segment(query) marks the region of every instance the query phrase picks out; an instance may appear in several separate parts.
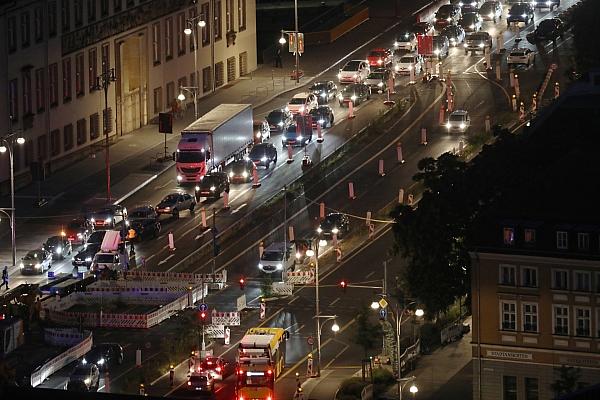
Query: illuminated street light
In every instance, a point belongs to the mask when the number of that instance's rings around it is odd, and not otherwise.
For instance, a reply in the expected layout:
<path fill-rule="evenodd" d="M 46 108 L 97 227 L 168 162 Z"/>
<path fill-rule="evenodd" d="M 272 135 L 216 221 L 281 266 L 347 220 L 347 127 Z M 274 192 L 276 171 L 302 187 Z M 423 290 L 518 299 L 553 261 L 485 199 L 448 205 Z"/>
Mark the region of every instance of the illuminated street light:
<path fill-rule="evenodd" d="M 380 306 L 378 302 L 377 301 L 373 301 L 370 306 L 373 310 L 375 310 L 379 309 Z"/>
<path fill-rule="evenodd" d="M 286 43 L 286 40 L 284 36 L 283 37 L 283 33 L 280 39 L 279 38 L 279 42 L 282 46 L 283 45 Z"/>
<path fill-rule="evenodd" d="M 424 310 L 422 309 L 416 309 L 415 311 L 415 315 L 418 317 L 422 317 L 424 314 Z"/>
<path fill-rule="evenodd" d="M 415 384 L 411 385 L 409 389 L 410 393 L 414 394 L 413 395 L 417 393 L 418 392 L 418 388 Z"/>
<path fill-rule="evenodd" d="M 185 96 L 184 94 L 180 92 L 177 98 L 179 101 L 183 101 L 185 100 Z"/>
<path fill-rule="evenodd" d="M 332 324 L 331 330 L 335 333 L 337 333 L 340 329 L 339 325 L 334 320 L 333 326 Z"/>

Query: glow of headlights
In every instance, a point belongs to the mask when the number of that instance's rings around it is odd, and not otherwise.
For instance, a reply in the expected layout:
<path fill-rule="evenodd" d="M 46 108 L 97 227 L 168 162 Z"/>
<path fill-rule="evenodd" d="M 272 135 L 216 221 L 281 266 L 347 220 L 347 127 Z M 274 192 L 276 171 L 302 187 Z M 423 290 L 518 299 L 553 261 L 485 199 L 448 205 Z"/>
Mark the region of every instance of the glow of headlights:
<path fill-rule="evenodd" d="M 549 6 L 553 3 L 551 1 L 547 1 L 546 4 L 548 6 Z"/>
<path fill-rule="evenodd" d="M 279 121 L 277 125 L 281 127 L 285 124 L 281 121 L 280 122 Z"/>
<path fill-rule="evenodd" d="M 380 82 L 376 85 L 381 88 L 382 86 L 383 88 L 383 82 Z"/>
<path fill-rule="evenodd" d="M 338 73 L 337 78 L 340 79 L 341 79 L 342 76 L 341 73 Z"/>
<path fill-rule="evenodd" d="M 34 269 L 40 269 L 41 268 L 41 264 L 40 263 L 36 263 L 34 267 L 36 268 Z"/>
<path fill-rule="evenodd" d="M 262 136 L 260 132 L 256 134 L 257 139 L 258 138 L 262 138 L 260 137 Z"/>
<path fill-rule="evenodd" d="M 482 44 L 481 42 L 478 46 L 481 48 L 485 47 L 484 46 L 483 42 Z"/>
<path fill-rule="evenodd" d="M 296 259 L 300 259 L 302 255 L 300 252 L 296 252 L 295 257 L 296 255 Z"/>
<path fill-rule="evenodd" d="M 437 55 L 441 54 L 440 53 L 440 51 L 441 50 L 438 49 L 434 50 L 434 54 Z"/>
<path fill-rule="evenodd" d="M 324 119 L 320 119 L 319 118 L 318 123 L 322 125 L 323 123 L 324 125 Z"/>
<path fill-rule="evenodd" d="M 460 129 L 464 129 L 466 125 L 463 123 L 462 123 L 459 125 Z"/>
<path fill-rule="evenodd" d="M 216 189 L 216 187 L 215 186 L 211 186 L 210 188 L 211 189 L 209 190 L 214 192 Z"/>
<path fill-rule="evenodd" d="M 100 361 L 99 359 L 97 364 L 100 365 L 104 365 L 105 361 L 104 358 L 101 358 Z"/>
<path fill-rule="evenodd" d="M 451 20 L 451 18 L 449 17 L 445 20 L 448 22 L 452 21 Z"/>
<path fill-rule="evenodd" d="M 472 23 L 470 26 L 470 29 L 474 29 L 475 27 L 474 23 L 473 25 Z"/>
<path fill-rule="evenodd" d="M 446 122 L 446 126 L 449 130 L 451 128 L 451 124 L 449 121 L 447 124 Z"/>
<path fill-rule="evenodd" d="M 325 93 L 321 93 L 320 97 L 321 96 L 323 98 L 324 98 L 328 95 Z"/>
<path fill-rule="evenodd" d="M 91 381 L 90 378 L 86 378 L 84 381 L 85 384 L 88 385 L 92 382 Z"/>
<path fill-rule="evenodd" d="M 351 98 L 352 101 L 355 101 L 357 97 L 355 96 L 357 95 L 352 95 Z"/>
<path fill-rule="evenodd" d="M 77 233 L 77 236 L 80 240 L 83 236 L 81 233 Z"/>
<path fill-rule="evenodd" d="M 377 64 L 381 65 L 382 64 L 382 60 L 380 58 L 378 61 L 377 59 Z"/>
<path fill-rule="evenodd" d="M 200 189 L 200 187 L 199 186 L 195 186 L 195 191 L 199 191 Z"/>
<path fill-rule="evenodd" d="M 471 5 L 472 6 L 474 7 L 478 4 L 476 2 L 472 2 Z"/>
<path fill-rule="evenodd" d="M 435 18 L 433 20 L 434 22 L 438 22 L 436 21 L 439 19 Z"/>
<path fill-rule="evenodd" d="M 318 227 L 320 228 L 317 228 L 317 232 L 320 233 L 322 233 L 322 228 Z"/>
<path fill-rule="evenodd" d="M 342 94 L 338 94 L 338 99 L 341 100 L 343 99 L 343 95 Z"/>
<path fill-rule="evenodd" d="M 304 136 L 300 135 L 295 138 L 299 141 L 300 141 L 304 138 L 302 137 Z"/>
<path fill-rule="evenodd" d="M 229 176 L 231 179 L 234 175 L 234 173 L 233 172 L 229 172 Z"/>
<path fill-rule="evenodd" d="M 183 179 L 184 178 L 180 175 L 177 175 L 177 181 L 182 181 Z"/>
<path fill-rule="evenodd" d="M 95 219 L 93 218 L 91 218 L 90 221 L 93 225 L 95 223 Z"/>
<path fill-rule="evenodd" d="M 20 268 L 24 268 L 24 264 L 21 262 L 19 265 Z"/>
<path fill-rule="evenodd" d="M 260 159 L 262 162 L 266 162 L 267 161 L 267 157 L 265 156 L 264 156 Z"/>
<path fill-rule="evenodd" d="M 491 19 L 495 18 L 494 17 L 494 14 L 492 13 L 491 13 L 487 16 Z"/>
<path fill-rule="evenodd" d="M 332 231 L 333 234 L 338 234 L 339 232 L 338 228 L 333 228 Z"/>
<path fill-rule="evenodd" d="M 245 170 L 242 174 L 243 177 L 246 178 L 248 177 L 248 174 Z"/>
<path fill-rule="evenodd" d="M 528 16 L 525 14 L 520 15 L 524 18 L 525 18 Z"/>
<path fill-rule="evenodd" d="M 84 261 L 87 262 L 91 262 L 92 260 L 92 258 L 90 257 L 86 257 Z"/>
<path fill-rule="evenodd" d="M 400 69 L 401 68 L 397 65 L 394 67 L 395 71 L 399 71 Z"/>
<path fill-rule="evenodd" d="M 263 265 L 260 263 L 259 262 L 258 267 L 259 269 L 263 269 Z"/>
<path fill-rule="evenodd" d="M 466 43 L 463 45 L 466 49 L 467 48 L 467 44 Z"/>
<path fill-rule="evenodd" d="M 305 107 L 303 106 L 302 105 L 299 109 L 300 112 L 304 112 Z"/>
<path fill-rule="evenodd" d="M 399 47 L 400 43 L 396 41 L 395 41 L 393 45 L 395 46 L 393 47 Z"/>
<path fill-rule="evenodd" d="M 285 111 L 289 111 L 289 107 L 287 105 L 285 108 Z"/>
<path fill-rule="evenodd" d="M 62 247 L 60 246 L 59 245 L 56 249 L 56 253 L 59 254 L 63 253 L 62 252 Z"/>
<path fill-rule="evenodd" d="M 278 263 L 276 266 L 277 269 L 281 270 L 282 268 L 283 267 L 281 263 Z"/>
<path fill-rule="evenodd" d="M 106 223 L 110 223 L 112 221 L 112 217 L 111 219 L 110 217 L 105 220 Z"/>

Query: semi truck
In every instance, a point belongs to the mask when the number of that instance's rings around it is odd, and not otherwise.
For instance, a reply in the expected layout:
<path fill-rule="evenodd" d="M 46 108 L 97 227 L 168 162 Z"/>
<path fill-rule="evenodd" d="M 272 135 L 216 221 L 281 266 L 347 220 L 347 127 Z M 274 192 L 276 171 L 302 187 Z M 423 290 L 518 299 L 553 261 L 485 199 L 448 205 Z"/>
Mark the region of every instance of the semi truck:
<path fill-rule="evenodd" d="M 239 344 L 237 359 L 236 378 L 236 400 L 274 400 L 274 384 L 285 366 L 286 342 L 289 337 L 289 332 L 282 328 L 250 328 Z"/>
<path fill-rule="evenodd" d="M 194 184 L 199 182 L 206 173 L 216 170 L 221 170 L 228 164 L 242 156 L 253 143 L 253 117 L 251 104 L 221 104 L 210 111 L 181 131 L 181 138 L 173 157 L 176 164 L 177 180 L 179 184 L 189 183 Z"/>

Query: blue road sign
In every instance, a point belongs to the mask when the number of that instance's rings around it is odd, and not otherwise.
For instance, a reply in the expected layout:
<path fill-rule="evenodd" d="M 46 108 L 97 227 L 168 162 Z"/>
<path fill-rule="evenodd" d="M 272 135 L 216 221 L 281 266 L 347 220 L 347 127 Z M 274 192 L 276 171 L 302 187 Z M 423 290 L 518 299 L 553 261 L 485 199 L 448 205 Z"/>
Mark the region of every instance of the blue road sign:
<path fill-rule="evenodd" d="M 54 271 L 49 271 L 47 272 L 47 276 L 49 279 L 53 279 L 55 278 Z"/>
<path fill-rule="evenodd" d="M 207 311 L 208 307 L 206 303 L 201 303 L 199 306 L 199 310 L 202 311 Z"/>
<path fill-rule="evenodd" d="M 380 318 L 385 319 L 387 315 L 387 310 L 384 308 L 380 308 L 379 312 Z"/>
<path fill-rule="evenodd" d="M 83 279 L 84 275 L 83 272 L 78 272 L 77 275 L 77 279 Z"/>

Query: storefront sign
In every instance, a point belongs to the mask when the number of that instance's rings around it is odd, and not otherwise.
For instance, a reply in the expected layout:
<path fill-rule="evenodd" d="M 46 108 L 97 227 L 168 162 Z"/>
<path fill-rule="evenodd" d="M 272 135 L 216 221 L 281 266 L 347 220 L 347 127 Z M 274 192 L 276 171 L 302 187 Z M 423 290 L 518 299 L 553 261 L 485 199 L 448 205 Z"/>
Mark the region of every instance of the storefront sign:
<path fill-rule="evenodd" d="M 527 353 L 513 352 L 505 351 L 487 350 L 487 356 L 490 357 L 498 358 L 511 359 L 530 360 L 532 359 L 532 355 L 531 353 Z"/>

